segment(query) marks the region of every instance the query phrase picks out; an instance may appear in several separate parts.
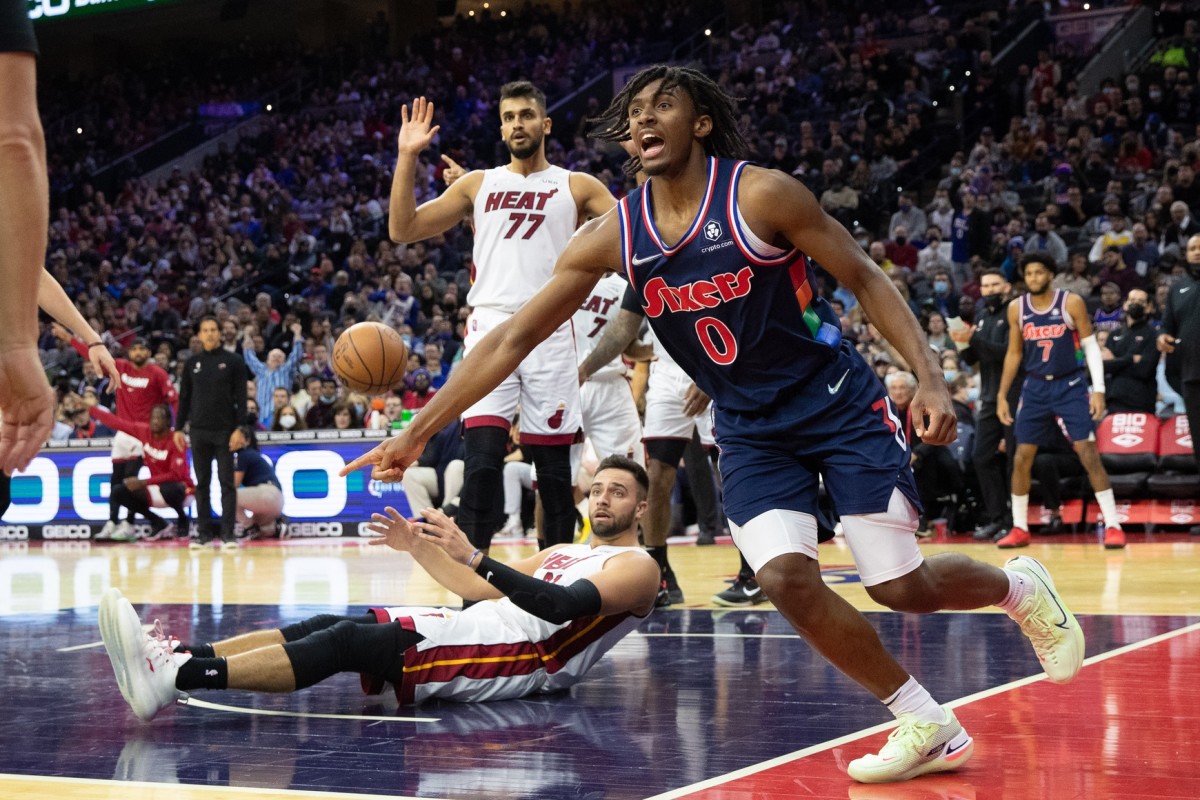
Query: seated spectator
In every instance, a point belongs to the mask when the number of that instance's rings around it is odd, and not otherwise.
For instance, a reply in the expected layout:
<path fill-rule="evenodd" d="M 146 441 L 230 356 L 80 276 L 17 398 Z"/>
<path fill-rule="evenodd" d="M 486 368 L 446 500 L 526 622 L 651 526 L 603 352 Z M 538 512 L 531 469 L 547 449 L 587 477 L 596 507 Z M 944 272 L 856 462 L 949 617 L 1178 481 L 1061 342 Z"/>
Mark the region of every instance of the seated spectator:
<path fill-rule="evenodd" d="M 1191 237 L 1200 233 L 1200 224 L 1193 216 L 1188 203 L 1177 200 L 1170 205 L 1170 211 L 1171 223 L 1164 229 L 1160 245 L 1161 253 L 1170 252 L 1181 258 L 1186 251 L 1187 242 Z"/>
<path fill-rule="evenodd" d="M 1121 306 L 1123 296 L 1118 285 L 1111 282 L 1101 284 L 1100 297 L 1100 304 L 1094 313 L 1093 325 L 1097 334 L 1101 332 L 1110 332 L 1122 326 L 1124 319 L 1124 312 Z"/>
<path fill-rule="evenodd" d="M 432 437 L 415 464 L 407 469 L 402 479 L 402 484 L 414 514 L 427 507 L 438 508 L 449 514 L 446 507 L 457 506 L 463 479 L 463 465 L 462 421 L 457 418 Z"/>
<path fill-rule="evenodd" d="M 1151 279 L 1156 272 L 1160 257 L 1160 251 L 1158 243 L 1152 239 L 1146 226 L 1143 222 L 1138 222 L 1133 225 L 1132 234 L 1132 241 L 1121 249 L 1121 256 L 1126 265 L 1136 273 L 1140 281 L 1145 282 Z"/>
<path fill-rule="evenodd" d="M 1092 275 L 1086 255 L 1082 253 L 1075 253 L 1070 258 L 1067 266 L 1059 271 L 1055 276 L 1052 284 L 1054 288 L 1074 292 L 1086 300 L 1091 297 L 1095 287 L 1099 285 L 1099 279 Z"/>
<path fill-rule="evenodd" d="M 902 225 L 896 227 L 894 237 L 885 246 L 886 258 L 898 266 L 903 268 L 907 271 L 912 271 L 917 268 L 919 257 L 918 251 L 911 243 L 908 236 L 908 229 Z"/>
<path fill-rule="evenodd" d="M 403 401 L 403 408 L 415 411 L 422 408 L 433 398 L 437 390 L 432 388 L 430 375 L 427 369 L 419 368 L 413 371 L 411 378 L 411 387 L 404 392 Z"/>
<path fill-rule="evenodd" d="M 425 363 L 424 368 L 430 373 L 430 386 L 435 390 L 440 389 L 449 377 L 450 365 L 443 362 L 443 350 L 439 342 L 427 341 L 424 350 Z"/>
<path fill-rule="evenodd" d="M 339 430 L 361 429 L 362 425 L 361 420 L 354 406 L 348 402 L 342 401 L 335 404 L 332 409 L 333 413 L 333 421 L 332 428 Z"/>
<path fill-rule="evenodd" d="M 336 380 L 331 377 L 322 377 L 319 395 L 306 413 L 305 418 L 306 427 L 311 430 L 334 428 L 334 414 L 335 406 L 338 400 L 338 386 Z"/>
<path fill-rule="evenodd" d="M 306 420 L 299 412 L 296 407 L 289 403 L 286 403 L 276 411 L 270 430 L 274 432 L 293 431 L 307 430 Z"/>
<path fill-rule="evenodd" d="M 249 424 L 257 431 L 266 431 L 267 427 L 259 420 L 259 407 L 257 401 L 253 397 L 249 397 L 246 404 L 247 420 L 247 424 Z"/>
<path fill-rule="evenodd" d="M 1112 283 L 1117 285 L 1123 298 L 1129 291 L 1140 286 L 1144 282 L 1134 269 L 1129 267 L 1123 258 L 1120 249 L 1115 245 L 1107 248 L 1103 253 L 1098 278 L 1102 285 L 1106 283 Z"/>
<path fill-rule="evenodd" d="M 1035 219 L 1035 232 L 1027 238 L 1025 249 L 1029 252 L 1045 252 L 1054 258 L 1056 264 L 1064 265 L 1068 263 L 1068 249 L 1063 239 L 1055 232 L 1053 222 L 1047 214 L 1041 213 Z"/>
<path fill-rule="evenodd" d="M 935 271 L 942 270 L 949 274 L 953 266 L 950 259 L 951 251 L 951 245 L 946 241 L 941 228 L 935 225 L 930 225 L 926 230 L 926 245 L 918 254 L 917 272 L 931 280 Z"/>
<path fill-rule="evenodd" d="M 922 327 L 925 332 L 927 344 L 936 352 L 940 352 L 955 349 L 955 345 L 948 333 L 946 319 L 939 311 L 931 311 L 922 317 Z"/>
<path fill-rule="evenodd" d="M 1124 214 L 1119 213 L 1110 216 L 1108 229 L 1097 237 L 1094 241 L 1089 252 L 1089 261 L 1094 264 L 1101 261 L 1105 252 L 1112 248 L 1116 248 L 1119 254 L 1121 248 L 1133 242 L 1133 232 L 1127 227 L 1128 221 Z"/>
<path fill-rule="evenodd" d="M 1159 357 L 1155 342 L 1156 334 L 1151 324 L 1152 302 L 1144 290 L 1136 288 L 1129 292 L 1124 305 L 1124 324 L 1112 331 L 1102 352 L 1106 377 L 1106 405 L 1109 413 L 1132 412 L 1154 413 L 1157 395 L 1156 376 Z"/>
<path fill-rule="evenodd" d="M 300 416 L 304 417 L 320 395 L 322 378 L 316 375 L 308 375 L 304 381 L 304 388 L 292 396 L 291 403 Z"/>
<path fill-rule="evenodd" d="M 899 235 L 898 229 L 902 228 L 907 232 L 914 232 L 918 234 L 927 230 L 929 226 L 926 213 L 916 205 L 916 195 L 912 192 L 905 192 L 900 195 L 898 206 L 898 210 L 891 216 L 888 233 L 889 240 L 895 241 Z M 890 256 L 895 261 L 895 256 Z"/>

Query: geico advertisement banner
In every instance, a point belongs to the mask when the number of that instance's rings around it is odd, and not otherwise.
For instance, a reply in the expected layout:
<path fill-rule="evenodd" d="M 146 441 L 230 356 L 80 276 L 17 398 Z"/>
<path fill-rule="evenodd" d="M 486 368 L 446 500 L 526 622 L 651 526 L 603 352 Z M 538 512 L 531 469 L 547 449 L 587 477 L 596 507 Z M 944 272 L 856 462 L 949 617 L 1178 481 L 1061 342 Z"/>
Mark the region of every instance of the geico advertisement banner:
<path fill-rule="evenodd" d="M 260 451 L 273 464 L 284 494 L 283 512 L 289 521 L 288 536 L 359 536 L 359 525 L 370 519 L 371 514 L 390 505 L 411 516 L 409 504 L 400 483 L 385 483 L 369 480 L 369 470 L 362 470 L 343 478 L 337 473 L 349 462 L 375 445 L 378 441 L 358 440 L 304 443 L 261 443 Z M 25 470 L 12 476 L 12 504 L 0 522 L 0 540 L 47 539 L 86 539 L 108 519 L 112 461 L 107 449 L 44 449 Z M 214 462 L 210 494 L 215 515 L 221 512 L 220 490 Z M 173 510 L 154 509 L 162 518 L 175 519 Z M 195 505 L 189 501 L 189 512 L 195 517 Z M 149 476 L 144 467 L 140 476 Z"/>

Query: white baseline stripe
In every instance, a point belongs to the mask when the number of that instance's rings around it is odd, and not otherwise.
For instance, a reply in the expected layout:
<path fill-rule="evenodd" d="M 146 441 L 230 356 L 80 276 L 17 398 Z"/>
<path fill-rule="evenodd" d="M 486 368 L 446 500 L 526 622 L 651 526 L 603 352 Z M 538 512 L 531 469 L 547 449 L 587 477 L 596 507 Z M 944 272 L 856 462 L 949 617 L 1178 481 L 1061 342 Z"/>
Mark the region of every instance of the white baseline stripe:
<path fill-rule="evenodd" d="M 814 754 L 887 730 L 895 726 L 894 721 L 862 730 L 719 776 L 652 796 L 645 800 L 673 800 L 701 790 L 724 784 Z M 1189 633 L 1200 631 L 1200 622 L 1186 627 L 1131 644 L 1085 659 L 1084 665 L 1091 665 Z M 1043 680 L 1047 677 L 1042 673 L 973 694 L 944 704 L 949 707 L 956 708 Z"/>
<path fill-rule="evenodd" d="M 382 716 L 312 713 L 250 708 L 225 705 L 202 700 L 194 697 L 190 697 L 178 704 L 218 711 L 240 713 L 253 715 L 286 717 L 365 721 L 434 723 L 439 722 L 440 718 L 392 716 Z"/>
<path fill-rule="evenodd" d="M 251 787 L 202 785 L 198 784 L 177 784 L 137 781 L 124 781 L 0 773 L 0 781 L 33 782 L 52 784 L 69 784 L 79 786 L 103 787 L 110 793 L 127 788 L 138 787 L 153 790 L 154 796 L 168 792 L 185 797 L 201 793 L 218 797 L 234 795 L 285 798 L 317 798 L 321 800 L 378 800 L 382 795 L 302 790 L 274 789 Z M 427 798 L 418 798 L 406 796 L 388 795 L 396 800 L 430 800 Z"/>

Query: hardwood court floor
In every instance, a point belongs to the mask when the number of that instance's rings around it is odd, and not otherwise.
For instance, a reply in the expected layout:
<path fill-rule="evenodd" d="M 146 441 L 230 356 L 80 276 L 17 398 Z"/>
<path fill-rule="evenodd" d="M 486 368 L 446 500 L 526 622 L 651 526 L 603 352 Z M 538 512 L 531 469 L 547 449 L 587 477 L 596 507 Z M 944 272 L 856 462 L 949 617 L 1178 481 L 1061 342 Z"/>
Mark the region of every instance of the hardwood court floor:
<path fill-rule="evenodd" d="M 202 640 L 373 604 L 454 604 L 406 556 L 351 540 L 252 545 L 233 555 L 154 545 L 101 546 L 79 543 L 0 545 L 0 715 L 7 733 L 0 755 L 0 798 L 94 798 L 343 797 L 704 798 L 711 800 L 800 797 L 875 798 L 1100 798 L 1200 796 L 1190 759 L 1200 741 L 1200 539 L 1134 536 L 1126 551 L 1106 552 L 1088 537 L 1051 538 L 1025 551 L 1045 562 L 1088 633 L 1087 665 L 1076 682 L 1064 688 L 1045 682 L 1026 640 L 1004 615 L 991 611 L 914 616 L 884 612 L 866 597 L 846 549 L 837 541 L 821 546 L 826 581 L 868 615 L 889 648 L 938 698 L 951 703 L 977 741 L 975 759 L 960 773 L 885 787 L 858 786 L 844 774 L 845 762 L 879 745 L 889 717 L 876 702 L 813 654 L 769 605 L 728 611 L 708 601 L 737 570 L 737 553 L 729 545 L 672 547 L 671 557 L 687 599 L 684 606 L 657 612 L 609 655 L 570 694 L 494 704 L 397 707 L 394 698 L 364 698 L 355 676 L 340 676 L 300 693 L 279 696 L 208 692 L 144 725 L 133 719 L 116 688 L 95 627 L 98 596 L 110 585 L 120 586 L 148 622 L 156 617 L 184 640 Z M 999 565 L 1011 554 L 986 545 L 952 542 L 922 545 L 927 554 L 957 550 Z M 497 546 L 500 558 L 517 557 L 531 547 Z"/>

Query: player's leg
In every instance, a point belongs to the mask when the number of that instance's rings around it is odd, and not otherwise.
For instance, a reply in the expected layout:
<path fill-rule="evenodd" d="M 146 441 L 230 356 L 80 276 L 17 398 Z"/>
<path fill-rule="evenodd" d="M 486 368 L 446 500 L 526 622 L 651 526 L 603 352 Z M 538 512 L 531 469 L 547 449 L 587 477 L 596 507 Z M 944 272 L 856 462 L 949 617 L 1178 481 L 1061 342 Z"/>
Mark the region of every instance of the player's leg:
<path fill-rule="evenodd" d="M 436 493 L 437 483 L 436 469 L 432 467 L 412 466 L 405 471 L 402 480 L 402 485 L 413 515 L 419 515 L 422 509 L 434 507 L 432 496 Z"/>
<path fill-rule="evenodd" d="M 211 643 L 178 643 L 175 648 L 175 652 L 189 652 L 196 657 L 227 657 L 244 653 L 272 645 L 280 645 L 302 639 L 318 631 L 331 627 L 339 622 L 348 621 L 363 624 L 372 624 L 378 621 L 378 616 L 369 612 L 365 614 L 354 616 L 322 614 L 276 629 L 269 629 L 249 632 Z"/>
<path fill-rule="evenodd" d="M 1039 442 L 1046 441 L 1048 436 L 1057 436 L 1053 406 L 1048 402 L 1044 402 L 1040 396 L 1045 388 L 1042 381 L 1028 380 L 1026 384 L 1014 423 L 1014 438 L 1016 442 L 1016 449 L 1013 455 L 1010 500 L 1011 505 L 1012 527 L 1008 534 L 997 541 L 997 547 L 1007 549 L 1027 546 L 1030 542 L 1028 515 L 1029 497 L 1033 463 L 1036 456 Z"/>
<path fill-rule="evenodd" d="M 1114 494 L 1109 477 L 1101 461 L 1094 438 L 1073 441 L 1073 447 L 1082 465 L 1086 471 L 1104 522 L 1104 533 L 1103 544 L 1106 549 L 1122 549 L 1126 543 L 1125 535 L 1119 520 Z"/>
<path fill-rule="evenodd" d="M 489 424 L 472 425 L 470 419 L 464 435 L 464 471 L 457 523 L 475 547 L 485 551 L 489 550 L 492 535 L 502 523 L 502 505 L 497 505 L 497 498 L 502 497 L 502 474 L 509 433 L 508 428 Z"/>
<path fill-rule="evenodd" d="M 656 604 L 660 607 L 683 603 L 683 594 L 669 562 L 667 540 L 671 524 L 671 496 L 677 476 L 677 467 L 687 443 L 684 439 L 646 439 L 647 469 L 649 479 L 648 508 L 642 519 L 643 538 L 645 548 L 658 564 L 662 575 L 662 587 Z"/>
<path fill-rule="evenodd" d="M 522 511 L 524 492 L 526 488 L 532 488 L 532 481 L 531 476 L 533 465 L 522 461 L 513 461 L 504 463 L 503 474 L 505 524 L 501 531 L 507 535 L 524 536 L 524 527 L 522 519 Z"/>
<path fill-rule="evenodd" d="M 536 445 L 524 444 L 524 435 L 522 449 L 531 454 L 537 473 L 537 493 L 541 501 L 544 538 L 544 546 L 548 547 L 557 544 L 571 544 L 574 538 L 576 521 L 571 468 L 571 444 Z"/>

